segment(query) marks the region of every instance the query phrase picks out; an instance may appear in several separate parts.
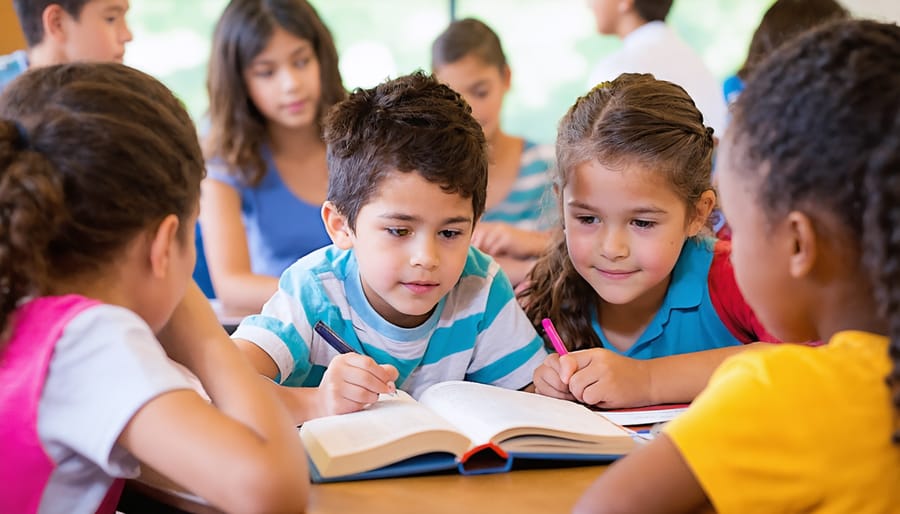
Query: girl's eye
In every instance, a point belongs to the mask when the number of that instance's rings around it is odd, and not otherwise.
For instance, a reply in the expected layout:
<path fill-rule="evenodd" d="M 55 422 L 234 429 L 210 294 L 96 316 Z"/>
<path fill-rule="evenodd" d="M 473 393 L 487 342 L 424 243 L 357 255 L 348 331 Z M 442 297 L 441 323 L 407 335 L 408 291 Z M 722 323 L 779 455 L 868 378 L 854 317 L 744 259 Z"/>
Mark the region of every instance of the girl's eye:
<path fill-rule="evenodd" d="M 312 58 L 306 57 L 305 58 L 297 59 L 295 62 L 295 66 L 299 68 L 305 68 L 309 63 L 311 59 Z"/>
<path fill-rule="evenodd" d="M 453 239 L 460 236 L 462 232 L 458 230 L 454 230 L 446 229 L 448 230 L 443 230 L 439 232 L 440 236 L 446 239 Z"/>
<path fill-rule="evenodd" d="M 254 76 L 260 78 L 268 78 L 272 76 L 273 76 L 274 72 L 273 70 L 267 69 L 260 69 L 258 70 L 254 70 L 253 73 Z"/>
<path fill-rule="evenodd" d="M 645 220 L 633 220 L 633 222 L 632 222 L 636 227 L 644 229 L 648 229 L 654 227 L 657 223 L 653 221 Z"/>
<path fill-rule="evenodd" d="M 595 216 L 582 215 L 580 216 L 576 216 L 576 220 L 580 223 L 586 225 L 595 224 L 600 222 L 599 218 Z"/>
<path fill-rule="evenodd" d="M 402 237 L 410 234 L 410 230 L 405 228 L 387 228 L 386 231 L 391 235 L 397 237 Z"/>

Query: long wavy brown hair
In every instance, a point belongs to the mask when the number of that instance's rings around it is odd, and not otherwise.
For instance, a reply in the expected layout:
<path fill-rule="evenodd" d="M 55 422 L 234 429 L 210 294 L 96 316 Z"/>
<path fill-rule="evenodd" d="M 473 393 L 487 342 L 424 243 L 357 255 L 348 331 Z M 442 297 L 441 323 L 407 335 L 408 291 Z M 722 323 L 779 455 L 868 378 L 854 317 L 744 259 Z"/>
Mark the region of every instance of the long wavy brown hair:
<path fill-rule="evenodd" d="M 207 159 L 218 159 L 225 163 L 228 170 L 248 185 L 258 185 L 265 173 L 265 165 L 260 150 L 266 136 L 266 119 L 251 101 L 242 73 L 264 49 L 277 27 L 311 43 L 320 67 L 321 95 L 317 115 L 317 122 L 321 132 L 322 120 L 330 107 L 346 97 L 339 69 L 337 52 L 331 35 L 313 7 L 306 0 L 232 0 L 226 7 L 215 28 L 207 80 L 207 87 L 210 101 L 209 112 L 210 129 L 203 146 Z"/>
<path fill-rule="evenodd" d="M 712 129 L 704 126 L 702 115 L 684 89 L 672 83 L 656 79 L 650 74 L 622 74 L 613 81 L 602 83 L 577 100 L 560 122 L 556 146 L 558 166 L 555 184 L 560 197 L 576 165 L 593 160 L 614 168 L 635 164 L 660 174 L 687 206 L 689 217 L 695 212 L 695 205 L 705 191 L 710 190 L 713 144 Z M 571 350 L 603 346 L 590 323 L 602 300 L 575 269 L 568 252 L 564 231 L 564 216 L 560 214 L 560 224 L 555 230 L 550 250 L 537 261 L 529 276 L 528 286 L 518 295 L 527 315 L 537 330 L 542 333 L 541 320 L 546 317 L 553 319 L 562 339 Z"/>

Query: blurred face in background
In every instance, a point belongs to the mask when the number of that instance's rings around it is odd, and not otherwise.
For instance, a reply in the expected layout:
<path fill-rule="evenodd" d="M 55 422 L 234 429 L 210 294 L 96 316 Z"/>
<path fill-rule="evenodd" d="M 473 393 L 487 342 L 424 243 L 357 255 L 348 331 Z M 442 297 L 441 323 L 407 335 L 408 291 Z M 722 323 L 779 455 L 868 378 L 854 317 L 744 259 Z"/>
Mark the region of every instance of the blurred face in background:
<path fill-rule="evenodd" d="M 467 103 L 471 106 L 473 115 L 482 127 L 486 138 L 490 142 L 500 130 L 501 113 L 504 96 L 510 87 L 511 79 L 511 74 L 508 66 L 501 69 L 496 66 L 487 63 L 476 55 L 470 54 L 454 62 L 442 65 L 434 71 L 436 78 L 463 96 Z"/>

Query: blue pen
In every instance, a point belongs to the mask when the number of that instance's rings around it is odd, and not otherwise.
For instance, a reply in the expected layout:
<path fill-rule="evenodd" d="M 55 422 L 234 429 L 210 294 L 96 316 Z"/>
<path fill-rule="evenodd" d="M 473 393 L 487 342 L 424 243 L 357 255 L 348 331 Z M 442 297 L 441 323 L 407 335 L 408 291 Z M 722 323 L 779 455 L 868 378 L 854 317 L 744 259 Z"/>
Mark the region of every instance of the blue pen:
<path fill-rule="evenodd" d="M 343 341 L 343 339 L 322 321 L 317 321 L 314 327 L 314 331 L 320 335 L 329 345 L 341 354 L 352 353 L 360 353 Z"/>
<path fill-rule="evenodd" d="M 362 354 L 362 352 L 358 352 L 350 346 L 332 329 L 322 321 L 317 321 L 314 327 L 314 331 L 318 334 L 333 348 L 341 354 L 354 353 Z M 392 389 L 391 396 L 396 396 L 396 387 L 392 382 L 387 385 Z"/>

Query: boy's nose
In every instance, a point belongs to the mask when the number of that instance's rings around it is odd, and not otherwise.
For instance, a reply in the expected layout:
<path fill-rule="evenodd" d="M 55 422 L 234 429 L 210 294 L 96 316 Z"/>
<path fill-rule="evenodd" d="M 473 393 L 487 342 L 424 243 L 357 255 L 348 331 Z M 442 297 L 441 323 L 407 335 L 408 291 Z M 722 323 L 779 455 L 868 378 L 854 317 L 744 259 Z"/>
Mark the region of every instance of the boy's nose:
<path fill-rule="evenodd" d="M 427 241 L 416 245 L 411 255 L 410 262 L 413 267 L 421 267 L 427 269 L 433 269 L 437 267 L 440 259 L 438 255 L 436 245 L 431 241 Z"/>

